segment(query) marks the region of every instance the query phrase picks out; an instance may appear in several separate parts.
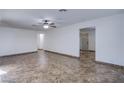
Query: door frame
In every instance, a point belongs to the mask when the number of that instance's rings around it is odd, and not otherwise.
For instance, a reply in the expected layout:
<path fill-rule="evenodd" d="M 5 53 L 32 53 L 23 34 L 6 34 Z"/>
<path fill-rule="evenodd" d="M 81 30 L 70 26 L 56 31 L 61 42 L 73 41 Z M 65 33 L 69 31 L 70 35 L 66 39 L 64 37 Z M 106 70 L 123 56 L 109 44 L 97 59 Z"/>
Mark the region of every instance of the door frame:
<path fill-rule="evenodd" d="M 92 51 L 96 52 L 96 26 L 88 26 L 86 27 L 80 27 L 78 31 L 79 31 L 79 58 L 80 56 L 80 33 L 82 29 L 90 28 L 94 30 L 95 32 L 95 50 L 90 50 L 88 51 Z M 95 52 L 95 56 L 96 58 L 96 54 Z M 89 37 L 88 36 L 88 38 L 89 38 Z M 89 47 L 89 44 L 88 45 Z"/>

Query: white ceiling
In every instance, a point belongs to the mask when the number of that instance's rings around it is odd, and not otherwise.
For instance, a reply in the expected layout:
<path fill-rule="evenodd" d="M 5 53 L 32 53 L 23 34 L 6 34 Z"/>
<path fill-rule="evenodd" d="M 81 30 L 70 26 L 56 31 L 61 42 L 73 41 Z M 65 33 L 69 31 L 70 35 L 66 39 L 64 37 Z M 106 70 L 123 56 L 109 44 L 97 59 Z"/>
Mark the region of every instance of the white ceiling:
<path fill-rule="evenodd" d="M 43 30 L 42 26 L 31 26 L 38 23 L 39 19 L 50 19 L 54 21 L 56 23 L 57 27 L 57 28 L 73 24 L 80 22 L 81 22 L 94 19 L 98 18 L 112 15 L 122 13 L 124 13 L 124 10 L 120 9 L 66 9 L 69 11 L 65 12 L 59 12 L 58 9 L 0 9 L 0 26 L 6 26 L 10 27 L 19 28 L 35 30 Z"/>

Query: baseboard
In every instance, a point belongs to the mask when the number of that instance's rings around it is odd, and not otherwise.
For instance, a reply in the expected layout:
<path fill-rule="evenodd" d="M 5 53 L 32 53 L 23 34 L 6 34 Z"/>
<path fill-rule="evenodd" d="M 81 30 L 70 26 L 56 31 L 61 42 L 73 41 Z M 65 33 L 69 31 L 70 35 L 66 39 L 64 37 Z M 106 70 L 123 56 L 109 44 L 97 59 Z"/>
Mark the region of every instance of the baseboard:
<path fill-rule="evenodd" d="M 95 60 L 95 63 L 99 64 L 108 65 L 116 68 L 120 68 L 124 69 L 124 66 L 115 64 L 103 62 L 101 61 Z"/>
<path fill-rule="evenodd" d="M 37 49 L 40 50 L 45 50 L 43 49 Z"/>
<path fill-rule="evenodd" d="M 86 51 L 91 52 L 95 52 L 95 50 L 81 50 L 80 48 L 80 51 Z"/>
<path fill-rule="evenodd" d="M 37 53 L 37 51 L 31 51 L 33 52 L 29 52 L 21 53 L 13 54 L 1 56 L 0 57 L 6 57 L 13 56 L 22 55 L 34 53 Z"/>
<path fill-rule="evenodd" d="M 53 53 L 64 56 L 75 58 L 79 59 L 79 57 L 74 56 L 70 55 L 57 52 L 46 50 L 44 50 L 44 51 Z"/>

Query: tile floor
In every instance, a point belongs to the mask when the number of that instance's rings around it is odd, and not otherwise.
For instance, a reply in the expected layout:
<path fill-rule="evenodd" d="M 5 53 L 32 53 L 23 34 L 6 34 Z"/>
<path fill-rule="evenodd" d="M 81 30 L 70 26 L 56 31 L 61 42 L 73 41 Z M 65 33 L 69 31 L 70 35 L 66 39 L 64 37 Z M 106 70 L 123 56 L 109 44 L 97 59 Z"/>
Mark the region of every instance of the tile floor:
<path fill-rule="evenodd" d="M 81 54 L 81 58 L 79 59 L 74 58 L 61 55 L 53 53 L 42 51 L 38 51 L 37 53 L 33 53 L 21 55 L 6 57 L 1 57 L 0 60 L 0 82 L 17 83 L 84 83 L 82 82 L 89 83 L 103 83 L 116 82 L 120 83 L 124 82 L 124 68 L 122 67 L 116 67 L 104 64 L 94 62 L 94 52 L 90 52 L 82 51 Z"/>

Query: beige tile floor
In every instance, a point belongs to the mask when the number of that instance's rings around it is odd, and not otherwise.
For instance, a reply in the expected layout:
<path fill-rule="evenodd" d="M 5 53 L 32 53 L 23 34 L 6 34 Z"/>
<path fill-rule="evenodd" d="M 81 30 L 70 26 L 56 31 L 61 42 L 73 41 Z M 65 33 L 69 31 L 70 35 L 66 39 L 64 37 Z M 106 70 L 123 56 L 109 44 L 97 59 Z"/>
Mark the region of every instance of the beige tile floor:
<path fill-rule="evenodd" d="M 95 54 L 94 52 L 90 52 L 82 51 L 81 54 L 81 58 L 79 59 L 74 58 L 61 55 L 53 53 L 42 51 L 38 51 L 37 53 L 33 53 L 21 55 L 6 57 L 1 57 L 0 60 L 0 82 L 19 83 L 60 83 L 80 83 L 87 82 L 96 83 L 103 82 L 101 83 L 116 82 L 124 82 L 124 68 L 115 67 L 108 65 L 94 62 Z"/>

